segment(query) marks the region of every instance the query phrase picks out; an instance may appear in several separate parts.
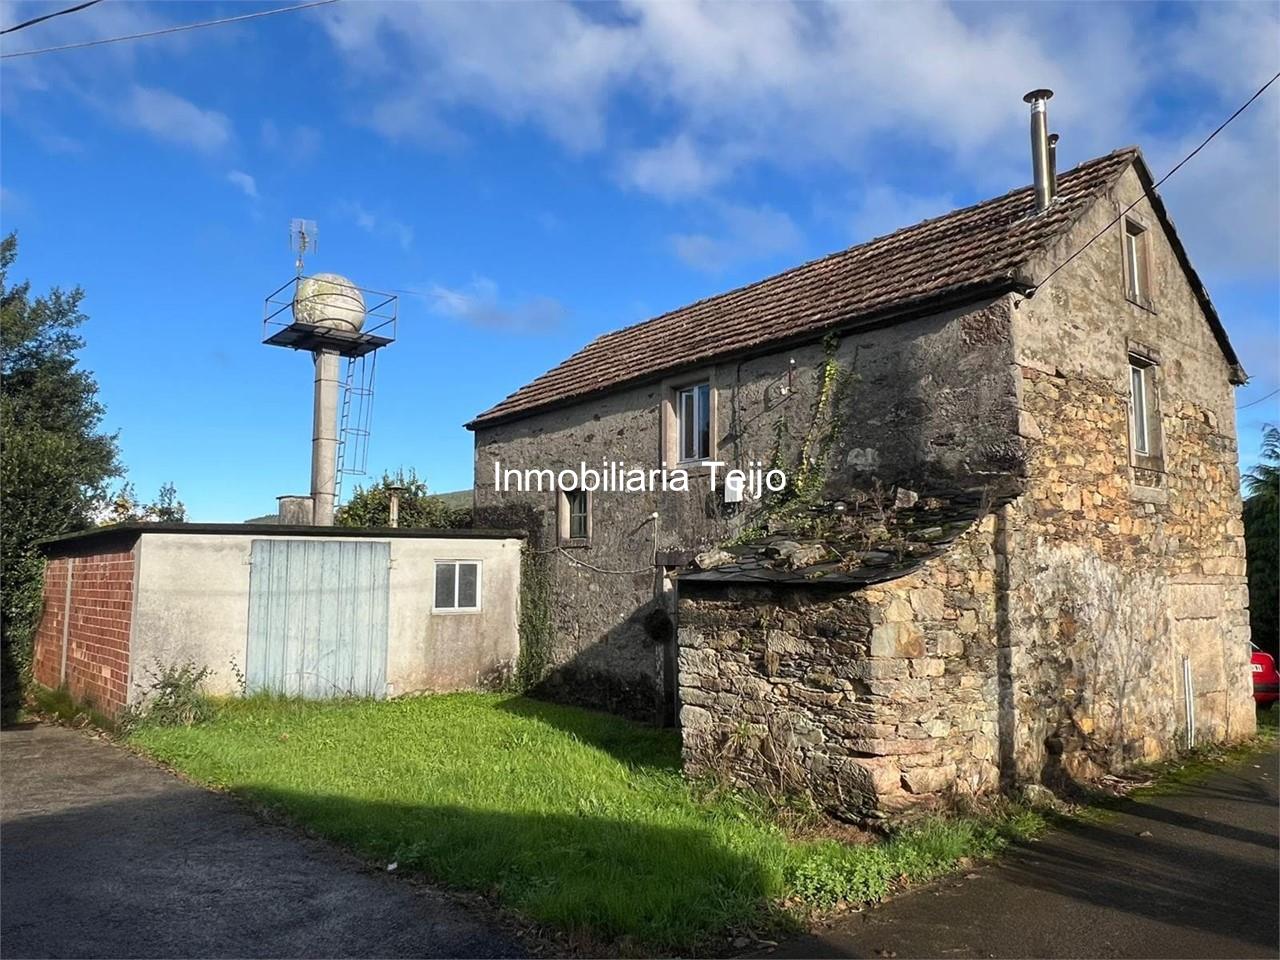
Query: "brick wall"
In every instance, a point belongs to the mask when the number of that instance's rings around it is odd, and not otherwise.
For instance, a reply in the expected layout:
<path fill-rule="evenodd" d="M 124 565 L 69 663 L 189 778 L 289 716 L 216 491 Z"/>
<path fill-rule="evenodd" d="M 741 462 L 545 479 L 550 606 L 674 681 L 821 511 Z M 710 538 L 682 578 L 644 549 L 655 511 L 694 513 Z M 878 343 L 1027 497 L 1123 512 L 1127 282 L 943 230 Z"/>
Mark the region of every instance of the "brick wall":
<path fill-rule="evenodd" d="M 64 557 L 46 561 L 44 580 L 42 614 L 35 636 L 33 648 L 33 674 L 36 681 L 47 687 L 57 688 L 61 681 L 61 648 L 65 617 L 67 575 L 73 559 Z"/>
<path fill-rule="evenodd" d="M 131 550 L 122 549 L 49 561 L 46 570 L 44 613 L 36 636 L 35 679 L 49 688 L 60 685 L 65 590 L 68 570 L 71 576 L 71 595 L 66 663 L 66 685 L 72 698 L 113 718 L 118 715 L 127 701 L 129 676 L 129 643 L 134 583 L 134 562 Z"/>

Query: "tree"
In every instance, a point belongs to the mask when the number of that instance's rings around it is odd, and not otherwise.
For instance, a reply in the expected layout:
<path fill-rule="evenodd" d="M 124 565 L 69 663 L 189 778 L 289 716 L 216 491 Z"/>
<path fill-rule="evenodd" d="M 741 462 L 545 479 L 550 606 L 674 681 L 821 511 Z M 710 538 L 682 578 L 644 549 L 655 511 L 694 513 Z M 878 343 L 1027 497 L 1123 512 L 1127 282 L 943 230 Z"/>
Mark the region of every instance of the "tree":
<path fill-rule="evenodd" d="M 1244 503 L 1244 516 L 1251 631 L 1254 642 L 1276 655 L 1280 646 L 1280 591 L 1277 584 L 1280 579 L 1280 428 L 1267 424 L 1264 428 L 1260 463 L 1244 476 L 1245 489 L 1248 495 Z"/>
<path fill-rule="evenodd" d="M 0 240 L 0 350 L 0 488 L 3 492 L 3 522 L 0 526 L 0 654 L 3 660 L 3 707 L 0 719 L 11 721 L 20 705 L 24 679 L 29 667 L 30 641 L 41 606 L 43 560 L 35 546 L 39 539 L 86 528 L 105 498 L 107 480 L 120 474 L 116 436 L 100 431 L 104 411 L 93 374 L 79 367 L 78 353 L 85 344 L 76 331 L 87 319 L 80 309 L 84 291 L 77 288 L 68 293 L 54 287 L 46 296 L 31 298 L 29 282 L 9 284 L 8 273 L 18 254 L 16 233 Z"/>
<path fill-rule="evenodd" d="M 100 519 L 101 524 L 111 524 L 133 522 L 185 522 L 187 518 L 186 506 L 177 497 L 176 487 L 171 481 L 160 486 L 156 500 L 148 504 L 139 502 L 132 483 L 125 483 L 111 500 L 104 515 Z"/>
<path fill-rule="evenodd" d="M 471 525 L 471 509 L 452 508 L 440 498 L 429 494 L 427 485 L 411 468 L 407 476 L 401 467 L 394 476 L 384 472 L 382 479 L 369 487 L 358 486 L 348 502 L 339 509 L 335 516 L 335 525 L 351 527 L 376 527 L 389 525 L 391 487 L 400 487 L 399 525 L 403 527 L 430 528 L 446 528 L 467 527 Z"/>

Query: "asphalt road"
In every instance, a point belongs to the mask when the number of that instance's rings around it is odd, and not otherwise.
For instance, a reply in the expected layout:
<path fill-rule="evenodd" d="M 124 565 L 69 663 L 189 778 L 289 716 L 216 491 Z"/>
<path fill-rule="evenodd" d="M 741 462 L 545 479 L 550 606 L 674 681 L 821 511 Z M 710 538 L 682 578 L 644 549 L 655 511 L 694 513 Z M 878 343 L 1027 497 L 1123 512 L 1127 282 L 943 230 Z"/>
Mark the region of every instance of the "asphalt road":
<path fill-rule="evenodd" d="M 1280 812 L 1276 785 L 1280 778 L 1280 754 L 1274 749 L 1171 795 L 1127 802 L 1120 814 L 1104 823 L 1058 831 L 968 874 L 915 890 L 843 921 L 829 929 L 760 954 L 769 957 L 1058 957 L 1197 958 L 1280 957 Z"/>
<path fill-rule="evenodd" d="M 232 799 L 184 783 L 123 750 L 66 728 L 42 726 L 0 732 L 0 954 L 4 957 L 349 957 L 505 957 L 525 954 L 514 933 L 486 908 L 376 870 L 296 831 L 261 821 Z"/>

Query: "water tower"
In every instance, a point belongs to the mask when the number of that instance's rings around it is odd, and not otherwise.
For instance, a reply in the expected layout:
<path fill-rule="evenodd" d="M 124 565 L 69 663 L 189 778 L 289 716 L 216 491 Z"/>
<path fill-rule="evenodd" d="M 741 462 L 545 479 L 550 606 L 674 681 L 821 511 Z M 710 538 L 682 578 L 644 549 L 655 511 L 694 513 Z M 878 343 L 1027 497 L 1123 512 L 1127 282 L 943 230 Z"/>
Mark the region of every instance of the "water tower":
<path fill-rule="evenodd" d="M 281 520 L 332 526 L 344 476 L 365 474 L 377 351 L 395 340 L 398 297 L 362 288 L 341 275 L 330 273 L 304 274 L 304 255 L 317 247 L 315 223 L 296 219 L 291 226 L 291 243 L 297 254 L 297 276 L 266 297 L 264 312 L 264 344 L 311 352 L 314 364 L 311 488 L 309 497 L 281 497 Z"/>

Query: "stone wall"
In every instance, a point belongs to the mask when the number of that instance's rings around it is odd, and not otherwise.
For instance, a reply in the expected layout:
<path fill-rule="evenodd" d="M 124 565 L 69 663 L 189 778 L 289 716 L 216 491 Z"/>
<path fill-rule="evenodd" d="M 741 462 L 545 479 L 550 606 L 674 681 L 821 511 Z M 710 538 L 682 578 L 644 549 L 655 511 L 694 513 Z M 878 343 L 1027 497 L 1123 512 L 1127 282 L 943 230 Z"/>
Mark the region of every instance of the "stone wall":
<path fill-rule="evenodd" d="M 1234 740 L 1254 730 L 1249 669 L 1247 598 L 1231 371 L 1154 210 L 1145 199 L 1132 210 L 1146 226 L 1151 303 L 1137 304 L 1126 297 L 1119 228 L 1107 232 L 1030 300 L 1017 302 L 1013 311 L 1020 426 L 1026 445 L 1026 495 L 1002 513 L 999 545 L 1010 586 L 1003 646 L 1011 671 L 1003 716 L 1009 777 L 1049 782 L 1092 777 L 1105 768 L 1161 757 L 1185 743 L 1183 657 L 1190 658 L 1199 737 Z M 1163 461 L 1153 469 L 1130 450 L 1128 357 L 1132 349 L 1157 357 L 1156 376 Z M 1070 254 L 1143 193 L 1132 170 L 1035 269 L 1044 271 Z"/>
<path fill-rule="evenodd" d="M 1106 382 L 1026 367 L 1022 404 L 1044 426 L 1042 438 L 1033 442 L 1028 494 L 1003 512 L 1001 520 L 1010 581 L 1008 647 L 1013 679 L 1010 728 L 1015 746 L 1012 768 L 1018 778 L 1046 782 L 1088 778 L 1133 761 L 1158 759 L 1183 745 L 1185 736 L 1182 657 L 1191 659 L 1198 737 L 1219 740 L 1248 736 L 1254 727 L 1249 671 L 1247 602 L 1234 440 L 1219 433 L 1213 413 L 1172 396 L 1162 397 L 1166 468 L 1157 487 L 1136 486 L 1128 464 L 1128 400 Z"/>
<path fill-rule="evenodd" d="M 589 547 L 556 548 L 555 494 L 494 491 L 494 468 L 573 468 L 607 459 L 647 469 L 660 466 L 664 456 L 663 406 L 673 389 L 669 382 L 634 386 L 600 398 L 476 430 L 475 495 L 479 510 L 526 502 L 543 513 L 542 538 L 554 582 L 556 621 L 552 671 L 542 691 L 557 697 L 653 720 L 674 707 L 674 645 L 660 643 L 646 627 L 653 609 L 671 606 L 670 584 L 651 567 L 655 549 L 677 555 L 700 551 L 738 535 L 754 513 L 750 504 L 725 505 L 704 473 L 693 475 L 688 493 L 596 493 L 593 498 L 593 536 Z M 841 425 L 827 455 L 827 485 L 832 490 L 883 477 L 895 480 L 974 483 L 1007 476 L 1021 459 L 1007 297 L 959 310 L 839 338 L 833 352 L 843 381 L 834 396 Z M 731 468 L 770 462 L 776 454 L 788 466 L 798 461 L 798 448 L 811 425 L 828 346 L 813 342 L 762 356 L 712 365 L 673 382 L 709 379 L 715 393 L 714 454 Z"/>
<path fill-rule="evenodd" d="M 907 577 L 853 593 L 832 593 L 805 586 L 770 588 L 691 583 L 681 591 L 679 632 L 681 717 L 686 771 L 713 774 L 768 793 L 808 793 L 820 807 L 846 819 L 869 820 L 951 804 L 957 796 L 988 793 L 998 785 L 998 670 L 995 517 L 988 515 L 942 555 Z"/>

